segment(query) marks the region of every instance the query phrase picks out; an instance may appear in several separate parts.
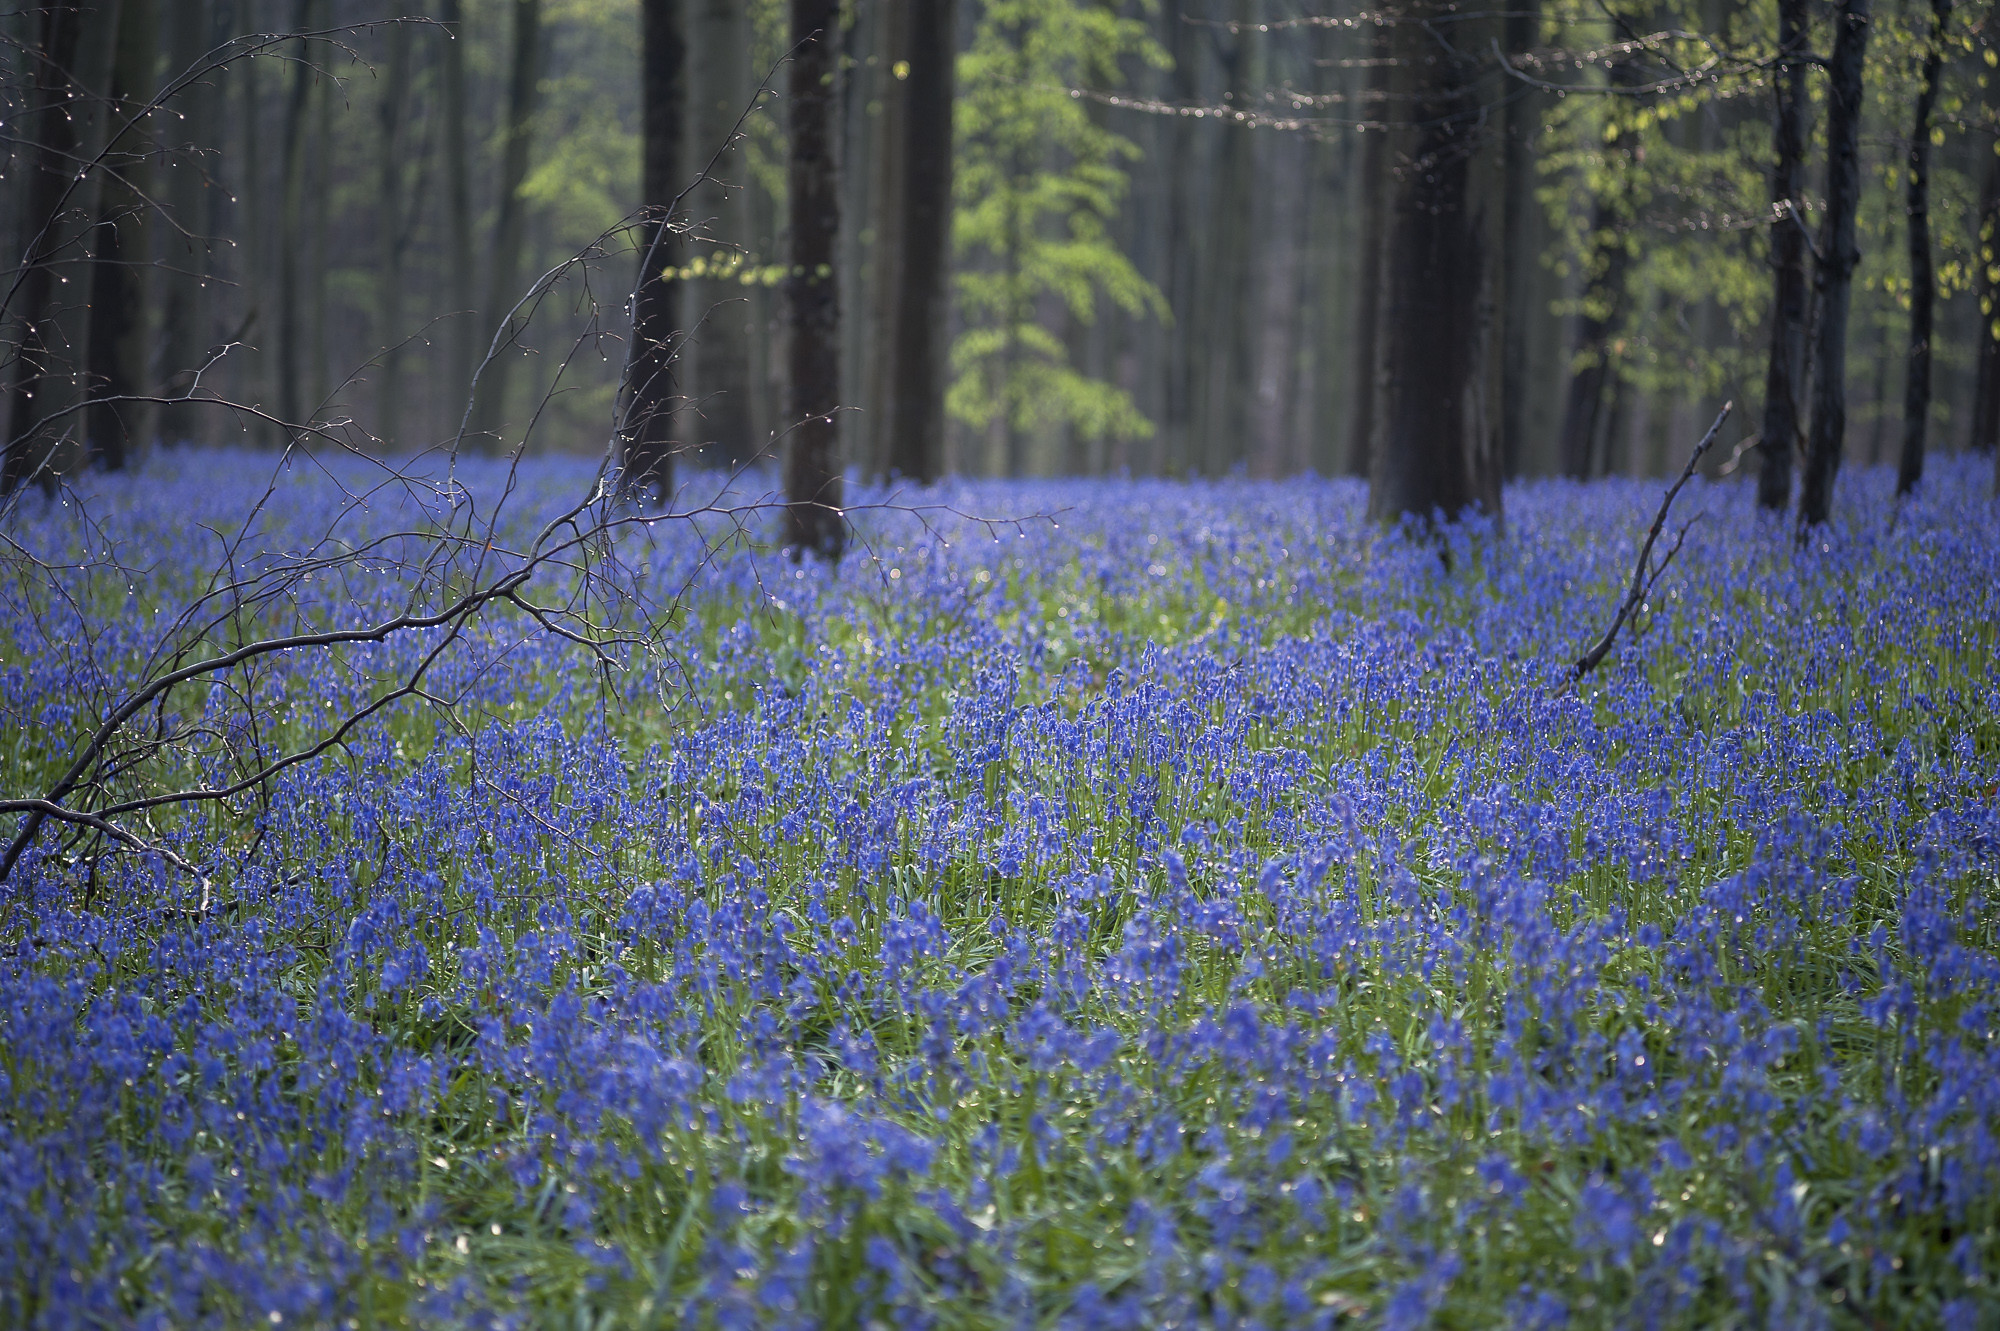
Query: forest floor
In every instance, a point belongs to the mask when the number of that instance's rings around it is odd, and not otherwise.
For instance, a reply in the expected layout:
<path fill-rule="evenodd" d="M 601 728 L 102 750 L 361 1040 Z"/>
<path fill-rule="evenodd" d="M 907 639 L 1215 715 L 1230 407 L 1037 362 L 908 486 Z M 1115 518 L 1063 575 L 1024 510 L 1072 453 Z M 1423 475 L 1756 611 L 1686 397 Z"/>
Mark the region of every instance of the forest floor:
<path fill-rule="evenodd" d="M 1631 631 L 1581 685 L 1572 663 L 1605 626 L 1659 497 L 1658 482 L 1527 483 L 1508 490 L 1506 530 L 1456 529 L 1449 550 L 1369 527 L 1352 481 L 967 483 L 904 498 L 960 510 L 858 512 L 859 544 L 835 571 L 732 545 L 717 522 L 665 522 L 584 551 L 626 571 L 599 621 L 657 627 L 617 672 L 513 608 L 367 645 L 281 652 L 177 690 L 133 723 L 161 740 L 95 787 L 94 804 L 208 782 L 318 738 L 441 644 L 422 698 L 383 707 L 321 755 L 226 803 L 165 804 L 120 823 L 198 870 L 44 831 L 12 874 L 0 934 L 0 1323 L 47 1326 L 1995 1326 L 2000 1307 L 2000 515 L 1971 461 L 1942 458 L 1917 499 L 1896 505 L 1885 472 L 1843 473 L 1836 521 L 1806 550 L 1738 484 L 1692 485 L 1675 518 L 1703 516 Z M 380 499 L 327 542 L 336 482 L 297 466 L 233 549 L 268 459 L 185 455 L 12 520 L 19 561 L 0 595 L 0 797 L 44 793 L 113 702 L 169 666 L 283 626 L 356 624 L 412 602 L 411 537 L 366 543 L 408 516 Z M 524 532 L 591 481 L 587 467 L 548 461 L 523 470 L 506 530 Z M 227 592 L 305 550 L 347 551 L 259 604 Z M 493 503 L 501 477 L 474 466 L 466 483 Z M 989 529 L 962 513 L 1044 518 Z"/>

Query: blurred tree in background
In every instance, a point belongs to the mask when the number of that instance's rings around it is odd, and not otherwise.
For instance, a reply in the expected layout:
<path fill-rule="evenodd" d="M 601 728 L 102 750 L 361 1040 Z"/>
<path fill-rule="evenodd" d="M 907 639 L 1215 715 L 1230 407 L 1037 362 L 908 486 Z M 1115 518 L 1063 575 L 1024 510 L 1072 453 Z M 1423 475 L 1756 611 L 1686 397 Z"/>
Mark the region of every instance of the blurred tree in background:
<path fill-rule="evenodd" d="M 1396 211 L 1435 154 L 1410 138 L 1410 107 L 1444 90 L 1480 128 L 1461 142 L 1467 212 L 1456 242 L 1471 302 L 1444 322 L 1471 332 L 1453 390 L 1466 492 L 1490 507 L 1500 476 L 1668 470 L 1725 397 L 1740 403 L 1716 469 L 1760 461 L 1771 503 L 1789 504 L 1815 363 L 1841 416 L 1833 462 L 1920 464 L 1924 450 L 1991 447 L 2000 427 L 1994 226 L 2000 191 L 1992 6 L 1879 3 L 1868 16 L 1859 79 L 1851 314 L 1841 334 L 1825 292 L 1786 297 L 1779 274 L 1827 268 L 1832 0 L 1538 1 L 1497 16 L 1273 0 L 843 0 L 825 104 L 839 214 L 831 261 L 840 304 L 838 457 L 861 474 L 1373 472 L 1430 429 L 1404 414 L 1441 397 L 1438 338 L 1418 333 L 1396 264 L 1417 213 Z M 619 397 L 628 278 L 573 276 L 514 309 L 539 276 L 604 236 L 604 273 L 628 273 L 642 191 L 639 0 L 75 0 L 0 15 L 6 145 L 0 223 L 14 257 L 4 313 L 6 485 L 177 443 L 272 443 L 302 423 L 356 421 L 381 449 L 408 450 L 458 437 L 477 368 L 467 446 L 601 449 Z M 672 447 L 703 465 L 776 463 L 785 446 L 789 356 L 781 283 L 790 268 L 788 8 L 781 0 L 686 0 L 676 173 L 685 186 L 668 286 Z M 217 413 L 170 401 L 196 386 L 251 410 Z M 1451 88 L 1419 88 L 1430 50 L 1450 50 Z M 1777 131 L 1781 88 L 1797 89 L 1796 148 Z M 1414 488 L 1389 511 L 1451 496 Z"/>

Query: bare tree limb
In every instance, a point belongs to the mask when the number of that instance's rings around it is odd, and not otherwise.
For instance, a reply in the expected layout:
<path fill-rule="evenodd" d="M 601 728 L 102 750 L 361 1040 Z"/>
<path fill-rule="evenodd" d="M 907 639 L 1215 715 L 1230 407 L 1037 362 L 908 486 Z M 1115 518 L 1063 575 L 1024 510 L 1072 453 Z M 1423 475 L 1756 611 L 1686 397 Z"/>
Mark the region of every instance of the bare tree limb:
<path fill-rule="evenodd" d="M 1683 472 L 1666 492 L 1641 548 L 1627 593 L 1618 607 L 1613 621 L 1598 641 L 1576 662 L 1575 677 L 1581 679 L 1597 667 L 1612 648 L 1620 630 L 1644 603 L 1651 588 L 1678 552 L 1687 533 L 1687 526 L 1657 568 L 1650 565 L 1652 551 L 1663 529 L 1675 499 L 1695 473 L 1702 457 L 1713 444 L 1733 407 L 1733 402 L 1727 402 L 1694 450 Z"/>

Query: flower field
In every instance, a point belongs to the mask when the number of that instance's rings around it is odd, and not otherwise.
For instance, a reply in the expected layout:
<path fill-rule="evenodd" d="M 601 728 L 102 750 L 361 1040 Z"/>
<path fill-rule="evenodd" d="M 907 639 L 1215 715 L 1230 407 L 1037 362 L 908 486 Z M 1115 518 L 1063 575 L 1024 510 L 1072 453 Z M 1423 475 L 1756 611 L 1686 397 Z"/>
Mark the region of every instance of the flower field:
<path fill-rule="evenodd" d="M 720 544 L 714 524 L 666 522 L 616 535 L 634 605 L 661 588 L 655 648 L 606 671 L 566 637 L 499 605 L 435 658 L 426 692 L 382 706 L 321 755 L 228 802 L 159 806 L 130 825 L 199 869 L 207 885 L 154 854 L 90 855 L 69 828 L 44 829 L 9 877 L 0 936 L 0 1323 L 10 1326 L 1093 1327 L 1993 1327 L 2000 1322 L 2000 518 L 1974 462 L 1946 457 L 1900 509 L 1882 472 L 1844 475 L 1837 521 L 1806 551 L 1737 484 L 1691 486 L 1675 516 L 1704 515 L 1629 634 L 1581 685 L 1572 663 L 1607 622 L 1660 493 L 1657 482 L 1531 483 L 1508 491 L 1506 533 L 1455 530 L 1448 551 L 1369 527 L 1352 481 L 964 483 L 906 500 L 1036 520 L 990 528 L 945 510 L 860 512 L 857 550 L 834 572 Z M 297 466 L 232 551 L 269 460 L 196 454 L 63 505 L 24 504 L 7 535 L 53 570 L 0 599 L 0 797 L 40 795 L 112 703 L 161 666 L 159 625 L 230 570 L 324 543 L 334 481 Z M 310 742 L 443 640 L 424 628 L 333 654 L 302 650 L 178 690 L 145 723 L 190 736 L 187 780 L 223 782 L 222 754 Z M 357 513 L 353 561 L 255 612 L 319 624 L 376 618 L 403 603 L 409 567 L 364 529 L 409 518 Z M 592 482 L 587 467 L 530 463 L 509 502 L 525 529 Z"/>

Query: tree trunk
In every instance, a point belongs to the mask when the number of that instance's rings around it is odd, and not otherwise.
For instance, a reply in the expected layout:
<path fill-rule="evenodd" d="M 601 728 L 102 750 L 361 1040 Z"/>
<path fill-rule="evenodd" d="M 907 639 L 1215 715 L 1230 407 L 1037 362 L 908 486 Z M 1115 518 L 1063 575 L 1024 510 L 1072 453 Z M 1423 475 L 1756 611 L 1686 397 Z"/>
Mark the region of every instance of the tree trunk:
<path fill-rule="evenodd" d="M 403 191 L 405 175 L 405 105 L 411 78 L 411 28 L 405 23 L 393 23 L 386 34 L 389 47 L 387 66 L 377 109 L 377 207 L 378 279 L 375 341 L 380 349 L 379 391 L 375 429 L 384 444 L 394 448 L 402 434 L 403 310 L 403 262 L 406 243 Z"/>
<path fill-rule="evenodd" d="M 0 312 L 21 321 L 10 388 L 12 407 L 4 458 L 0 463 L 0 496 L 33 479 L 52 495 L 72 441 L 84 433 L 79 411 L 88 391 L 85 379 L 90 266 L 86 233 L 96 210 L 101 171 L 78 172 L 76 163 L 96 157 L 108 120 L 105 94 L 112 63 L 119 5 L 65 0 L 42 8 L 33 53 L 34 72 L 20 127 L 31 144 L 18 266 Z"/>
<path fill-rule="evenodd" d="M 1969 449 L 1996 453 L 1996 484 L 2000 484 L 2000 136 L 1996 136 L 1992 152 L 1988 153 L 1980 203 L 1977 239 L 1977 290 L 1979 316 L 1976 359 L 1976 387 Z M 1986 94 L 1990 123 L 2000 125 L 2000 71 L 1988 69 Z"/>
<path fill-rule="evenodd" d="M 889 471 L 888 421 L 895 361 L 894 329 L 896 298 L 904 258 L 907 181 L 906 126 L 909 116 L 909 30 L 912 6 L 905 0 L 878 0 L 872 7 L 872 52 L 865 73 L 854 81 L 867 84 L 868 153 L 865 203 L 853 215 L 869 219 L 865 241 L 866 301 L 863 319 L 849 321 L 862 325 L 857 349 L 862 390 L 859 415 L 849 432 L 849 444 L 864 474 L 883 476 Z M 859 162 L 847 158 L 850 191 Z"/>
<path fill-rule="evenodd" d="M 675 290 L 663 273 L 679 259 L 676 236 L 669 228 L 669 212 L 680 187 L 684 106 L 683 77 L 686 54 L 680 0 L 641 0 L 641 64 L 643 220 L 639 232 L 639 268 L 633 296 L 633 322 L 620 424 L 621 491 L 629 495 L 650 486 L 656 504 L 664 507 L 671 495 L 673 468 L 674 387 L 671 372 L 676 339 Z"/>
<path fill-rule="evenodd" d="M 751 336 L 750 305 L 733 260 L 739 260 L 747 229 L 742 181 L 748 170 L 744 152 L 725 152 L 717 162 L 715 177 L 694 187 L 687 206 L 699 243 L 692 246 L 700 257 L 717 264 L 719 272 L 684 283 L 690 337 L 682 368 L 692 409 L 683 418 L 710 459 L 732 470 L 757 453 L 752 416 Z M 730 136 L 750 97 L 749 18 L 739 0 L 704 0 L 694 18 L 690 46 L 698 57 L 691 68 L 688 159 L 697 170 L 730 145 Z"/>
<path fill-rule="evenodd" d="M 1629 221 L 1618 202 L 1602 193 L 1593 200 L 1589 236 L 1585 244 L 1587 282 L 1572 357 L 1572 373 L 1559 440 L 1560 463 L 1564 475 L 1580 479 L 1591 476 L 1606 415 L 1606 395 L 1615 378 L 1610 338 L 1624 320 L 1630 258 Z M 1634 166 L 1634 140 L 1627 135 L 1607 155 L 1607 170 L 1617 173 L 1614 194 L 1621 195 Z M 1632 86 L 1638 79 L 1637 63 L 1629 58 L 1613 62 L 1609 82 L 1615 88 Z M 1604 448 L 1607 472 L 1613 444 L 1607 438 Z"/>
<path fill-rule="evenodd" d="M 1771 238 L 1773 281 L 1772 328 L 1759 456 L 1758 504 L 1769 510 L 1781 511 L 1789 507 L 1794 453 L 1801 439 L 1799 401 L 1805 378 L 1808 295 L 1805 270 L 1806 239 L 1802 201 L 1807 64 L 1787 60 L 1775 72 L 1773 201 L 1775 218 Z M 1808 45 L 1809 0 L 1779 0 L 1779 46 L 1784 53 L 1800 52 Z"/>
<path fill-rule="evenodd" d="M 525 220 L 519 193 L 528 171 L 540 71 L 541 35 L 541 0 L 512 0 L 512 37 L 506 113 L 490 271 L 481 332 L 489 338 L 480 354 L 487 358 L 479 371 L 469 431 L 481 449 L 496 449 L 503 443 L 511 369 L 518 355 L 513 343 L 519 331 L 509 313 L 520 298 L 517 290 Z M 496 329 L 493 321 L 508 318 L 508 326 Z"/>
<path fill-rule="evenodd" d="M 1483 224 L 1472 189 L 1473 157 L 1481 148 L 1483 112 L 1477 89 L 1478 57 L 1485 36 L 1480 21 L 1433 24 L 1453 13 L 1451 0 L 1412 0 L 1391 37 L 1395 60 L 1394 142 L 1399 169 L 1384 274 L 1384 323 L 1389 371 L 1381 398 L 1381 442 L 1371 473 L 1370 514 L 1378 521 L 1394 521 L 1404 514 L 1451 519 L 1474 507 L 1500 517 L 1498 475 L 1477 405 L 1483 374 L 1479 356 L 1486 261 Z M 1456 51 L 1437 37 L 1440 26 L 1459 45 Z"/>
<path fill-rule="evenodd" d="M 1911 304 L 1905 389 L 1903 437 L 1898 470 L 1897 495 L 1909 494 L 1921 479 L 1931 398 L 1931 344 L 1935 287 L 1929 220 L 1929 177 L 1932 119 L 1942 66 L 1942 45 L 1952 0 L 1932 0 L 1932 22 L 1909 148 L 1906 200 L 1911 288 Z"/>
<path fill-rule="evenodd" d="M 1293 436 L 1293 393 L 1299 361 L 1300 277 L 1307 180 L 1310 162 L 1307 141 L 1299 134 L 1266 130 L 1243 146 L 1257 163 L 1265 184 L 1253 194 L 1251 233 L 1257 237 L 1257 302 L 1251 330 L 1252 389 L 1247 422 L 1251 474 L 1273 479 L 1302 469 Z"/>
<path fill-rule="evenodd" d="M 1345 471 L 1350 475 L 1369 476 L 1373 471 L 1382 339 L 1381 301 L 1388 204 L 1394 183 L 1389 172 L 1390 135 L 1383 129 L 1363 130 L 1357 181 L 1362 215 L 1357 260 L 1355 309 L 1352 329 L 1351 398 Z M 1388 119 L 1393 72 L 1387 39 L 1378 28 L 1364 47 L 1370 60 L 1362 106 L 1367 119 Z"/>
<path fill-rule="evenodd" d="M 1525 456 L 1535 315 L 1537 210 L 1535 141 L 1540 129 L 1544 95 L 1523 85 L 1510 89 L 1504 124 L 1503 234 L 1499 278 L 1502 307 L 1502 370 L 1498 425 L 1500 465 L 1505 476 L 1518 475 Z M 1509 7 L 1504 23 L 1506 50 L 1510 56 L 1532 50 L 1539 36 L 1540 0 L 1519 0 Z"/>
<path fill-rule="evenodd" d="M 214 145 L 214 80 L 202 78 L 177 93 L 169 109 L 181 117 L 164 121 L 167 181 L 163 199 L 172 223 L 166 230 L 157 357 L 164 395 L 177 398 L 190 392 L 211 347 L 213 313 L 206 279 L 211 261 L 212 235 L 206 196 L 213 191 L 202 152 Z M 169 12 L 169 77 L 191 70 L 210 48 L 211 8 L 207 0 L 172 0 Z M 168 446 L 198 439 L 204 433 L 198 407 L 164 407 L 158 415 L 158 437 Z"/>
<path fill-rule="evenodd" d="M 469 40 L 465 31 L 462 0 L 441 0 L 438 14 L 444 30 L 440 55 L 444 181 L 449 297 L 453 316 L 448 330 L 446 384 L 449 394 L 467 393 L 475 362 L 477 337 L 482 326 L 475 295 L 473 236 L 466 116 L 465 46 Z"/>
<path fill-rule="evenodd" d="M 897 227 L 902 237 L 892 298 L 888 345 L 887 398 L 888 469 L 914 480 L 929 482 L 938 478 L 943 469 L 945 360 L 948 348 L 947 287 L 952 209 L 953 102 L 956 55 L 955 4 L 918 0 L 907 6 L 909 76 L 903 81 L 902 172 Z"/>
<path fill-rule="evenodd" d="M 1825 234 L 1815 272 L 1819 309 L 1814 365 L 1812 414 L 1799 519 L 1801 540 L 1809 529 L 1826 521 L 1830 513 L 1832 494 L 1844 444 L 1846 348 L 1853 271 L 1859 262 L 1855 223 L 1861 187 L 1858 146 L 1862 107 L 1865 48 L 1871 21 L 1870 0 L 1842 0 L 1828 75 L 1828 209 Z"/>
<path fill-rule="evenodd" d="M 788 503 L 787 544 L 800 553 L 810 551 L 829 561 L 839 559 L 846 537 L 835 412 L 839 390 L 839 309 L 834 267 L 839 226 L 839 176 L 835 154 L 839 0 L 791 0 L 792 36 L 796 48 L 789 72 L 789 127 L 788 194 L 790 209 L 789 343 L 791 440 L 784 468 Z"/>
<path fill-rule="evenodd" d="M 281 192 L 277 258 L 278 280 L 277 302 L 278 416 L 291 427 L 302 423 L 305 414 L 304 397 L 300 281 L 306 133 L 313 75 L 309 61 L 313 54 L 302 40 L 293 49 L 280 161 Z M 308 32 L 314 27 L 314 0 L 295 0 L 291 31 Z M 403 28 L 392 23 L 390 33 L 392 48 Z M 396 77 L 392 60 L 391 81 Z"/>
<path fill-rule="evenodd" d="M 112 133 L 132 121 L 131 128 L 109 144 L 106 178 L 100 188 L 91 292 L 87 384 L 93 398 L 135 398 L 147 394 L 148 276 L 151 269 L 151 126 L 135 120 L 156 91 L 156 27 L 152 0 L 124 0 L 120 13 L 108 111 Z M 133 448 L 149 442 L 154 412 L 142 401 L 102 401 L 87 410 L 86 447 L 91 464 L 107 470 L 123 470 Z"/>

